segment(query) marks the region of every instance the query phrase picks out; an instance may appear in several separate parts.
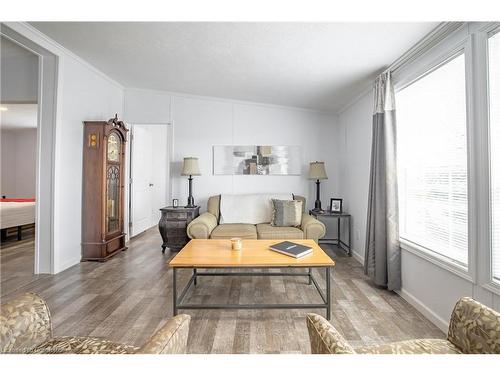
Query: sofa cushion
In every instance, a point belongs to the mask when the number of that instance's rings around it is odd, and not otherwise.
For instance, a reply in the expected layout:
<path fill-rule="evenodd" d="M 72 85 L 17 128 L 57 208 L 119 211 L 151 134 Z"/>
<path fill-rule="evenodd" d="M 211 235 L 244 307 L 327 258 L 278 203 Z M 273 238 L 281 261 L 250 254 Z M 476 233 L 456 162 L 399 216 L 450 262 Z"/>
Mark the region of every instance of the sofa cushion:
<path fill-rule="evenodd" d="M 249 224 L 220 224 L 211 232 L 210 239 L 228 239 L 236 237 L 247 239 L 257 239 L 257 233 L 255 225 Z"/>
<path fill-rule="evenodd" d="M 251 224 L 270 223 L 272 215 L 272 198 L 279 199 L 288 200 L 292 199 L 292 194 L 267 193 L 269 194 L 222 194 L 220 200 L 220 217 L 219 224 L 238 223 Z"/>
<path fill-rule="evenodd" d="M 218 196 L 213 196 L 209 197 L 207 204 L 207 211 L 216 217 L 217 223 L 218 224 L 219 223 L 220 209 L 220 195 L 216 195 Z"/>
<path fill-rule="evenodd" d="M 272 199 L 273 211 L 271 225 L 277 227 L 299 227 L 301 223 L 302 215 L 302 202 L 297 200 L 286 200 Z"/>
<path fill-rule="evenodd" d="M 305 209 L 307 208 L 306 203 L 306 198 L 302 196 L 293 194 L 292 195 L 293 200 L 297 200 L 302 202 L 302 211 L 304 214 L 307 210 Z"/>
<path fill-rule="evenodd" d="M 410 340 L 392 343 L 369 346 L 359 348 L 355 348 L 356 353 L 363 354 L 459 354 L 461 353 L 459 349 L 449 341 L 442 339 L 416 339 L 414 340 Z"/>
<path fill-rule="evenodd" d="M 98 338 L 88 337 L 66 337 L 55 337 L 35 347 L 29 354 L 132 354 L 137 352 L 140 348 L 125 344 L 117 343 Z"/>
<path fill-rule="evenodd" d="M 257 233 L 258 239 L 303 239 L 303 232 L 301 229 L 293 227 L 276 227 L 269 224 L 259 224 L 255 227 L 257 228 Z"/>

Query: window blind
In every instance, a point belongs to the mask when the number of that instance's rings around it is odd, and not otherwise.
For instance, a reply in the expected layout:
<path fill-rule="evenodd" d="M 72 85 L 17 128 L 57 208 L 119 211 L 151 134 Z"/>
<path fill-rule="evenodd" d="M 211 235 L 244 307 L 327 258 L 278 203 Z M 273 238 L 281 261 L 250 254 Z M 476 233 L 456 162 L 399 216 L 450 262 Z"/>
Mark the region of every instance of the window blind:
<path fill-rule="evenodd" d="M 492 219 L 491 226 L 492 248 L 492 274 L 493 278 L 496 282 L 500 282 L 500 32 L 490 37 L 488 41 L 489 63 L 488 61 L 489 73 L 489 112 L 490 134 L 490 153 L 491 199 L 491 211 Z"/>
<path fill-rule="evenodd" d="M 467 174 L 466 102 L 465 59 L 462 53 L 419 79 L 396 94 L 396 113 L 397 121 L 399 206 L 400 224 L 400 237 L 460 265 L 466 266 L 468 262 L 468 221 Z"/>

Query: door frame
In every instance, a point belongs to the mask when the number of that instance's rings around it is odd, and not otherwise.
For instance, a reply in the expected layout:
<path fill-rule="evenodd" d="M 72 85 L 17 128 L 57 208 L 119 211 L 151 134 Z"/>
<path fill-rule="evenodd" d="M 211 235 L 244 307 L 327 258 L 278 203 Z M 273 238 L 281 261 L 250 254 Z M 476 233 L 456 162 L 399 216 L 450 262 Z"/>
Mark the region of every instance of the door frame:
<path fill-rule="evenodd" d="M 59 68 L 59 57 L 30 39 L 14 30 L 1 22 L 0 35 L 28 50 L 38 56 L 38 101 L 36 167 L 36 209 L 34 263 L 34 274 L 46 273 L 53 274 L 55 270 L 54 243 L 55 181 L 55 169 L 57 110 L 57 103 Z"/>
<path fill-rule="evenodd" d="M 166 158 L 167 171 L 166 175 L 168 179 L 166 192 L 165 193 L 165 197 L 167 202 L 171 201 L 173 188 L 172 173 L 173 147 L 173 121 L 165 122 L 142 122 L 136 121 L 133 123 L 127 123 L 130 133 L 129 143 L 127 141 L 126 150 L 126 173 L 125 177 L 127 182 L 125 186 L 125 193 L 127 205 L 126 204 L 125 216 L 126 242 L 130 241 L 130 229 L 132 224 L 131 220 L 132 206 L 132 185 L 133 181 L 131 180 L 132 168 L 132 146 L 134 130 L 134 126 L 141 125 L 166 126 L 167 128 L 167 160 Z"/>

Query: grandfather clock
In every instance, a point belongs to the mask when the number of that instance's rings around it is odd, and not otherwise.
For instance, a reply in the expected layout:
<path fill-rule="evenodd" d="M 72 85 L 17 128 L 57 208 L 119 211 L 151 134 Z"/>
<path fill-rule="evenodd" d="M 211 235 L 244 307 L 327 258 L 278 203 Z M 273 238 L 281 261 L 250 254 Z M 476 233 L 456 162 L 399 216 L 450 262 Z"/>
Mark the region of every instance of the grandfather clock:
<path fill-rule="evenodd" d="M 82 261 L 94 260 L 105 261 L 122 250 L 126 250 L 124 227 L 124 196 L 125 146 L 128 130 L 123 122 L 116 117 L 106 121 L 84 121 L 83 170 L 83 195 L 82 218 Z"/>

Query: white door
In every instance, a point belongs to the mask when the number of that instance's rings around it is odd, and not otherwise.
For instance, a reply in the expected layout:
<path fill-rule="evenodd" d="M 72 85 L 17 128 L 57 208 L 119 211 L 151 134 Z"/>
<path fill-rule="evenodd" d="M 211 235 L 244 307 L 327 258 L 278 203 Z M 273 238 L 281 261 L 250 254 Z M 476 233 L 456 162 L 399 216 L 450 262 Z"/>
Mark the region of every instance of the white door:
<path fill-rule="evenodd" d="M 168 159 L 168 144 L 167 140 L 168 130 L 166 124 L 160 125 L 132 125 L 131 157 L 131 198 L 131 227 L 130 229 L 131 237 L 135 236 L 152 227 L 158 224 L 160 214 L 159 208 L 166 206 L 169 186 L 168 175 L 169 160 Z"/>
<path fill-rule="evenodd" d="M 133 129 L 133 139 L 131 145 L 132 158 L 131 161 L 131 173 L 132 183 L 131 196 L 132 202 L 131 207 L 132 211 L 131 220 L 132 225 L 131 230 L 131 236 L 134 236 L 142 232 L 151 227 L 151 185 L 153 149 L 152 138 L 148 129 L 134 124 Z"/>

